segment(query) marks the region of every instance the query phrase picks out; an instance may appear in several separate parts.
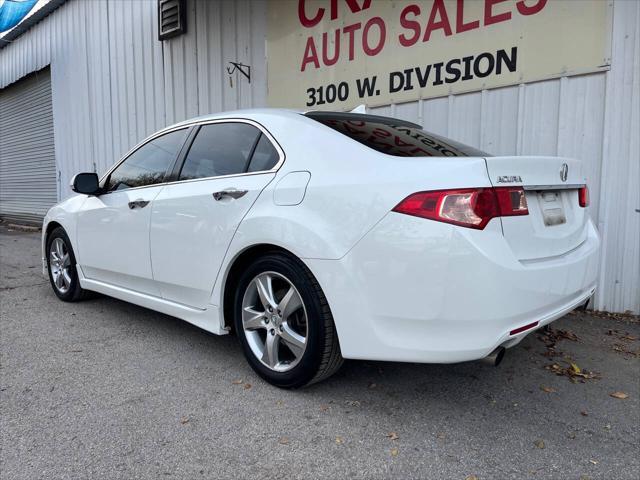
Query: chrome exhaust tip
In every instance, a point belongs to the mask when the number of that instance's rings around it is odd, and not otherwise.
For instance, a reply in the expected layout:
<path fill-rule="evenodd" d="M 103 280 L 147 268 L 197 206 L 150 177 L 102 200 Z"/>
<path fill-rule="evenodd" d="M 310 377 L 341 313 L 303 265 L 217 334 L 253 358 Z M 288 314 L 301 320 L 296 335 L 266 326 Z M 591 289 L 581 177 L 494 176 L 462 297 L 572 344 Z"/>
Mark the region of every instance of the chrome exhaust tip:
<path fill-rule="evenodd" d="M 490 354 L 480 360 L 482 362 L 488 365 L 497 367 L 501 362 L 504 356 L 506 349 L 501 346 L 493 350 Z"/>

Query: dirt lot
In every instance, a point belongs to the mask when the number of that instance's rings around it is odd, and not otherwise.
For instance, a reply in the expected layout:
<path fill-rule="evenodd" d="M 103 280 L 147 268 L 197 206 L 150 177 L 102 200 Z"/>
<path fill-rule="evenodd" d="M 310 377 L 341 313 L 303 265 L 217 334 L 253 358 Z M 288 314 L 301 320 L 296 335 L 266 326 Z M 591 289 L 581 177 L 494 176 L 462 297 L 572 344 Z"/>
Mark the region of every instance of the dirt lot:
<path fill-rule="evenodd" d="M 501 366 L 495 369 L 475 362 L 448 366 L 349 361 L 331 380 L 300 391 L 282 391 L 260 381 L 246 364 L 234 337 L 216 337 L 173 318 L 103 296 L 72 305 L 58 301 L 40 271 L 39 234 L 11 231 L 0 227 L 0 473 L 1 479 L 102 478 L 408 478 L 487 479 L 491 478 L 640 479 L 640 324 L 637 318 L 614 318 L 574 312 L 553 324 L 552 332 L 532 334 L 507 354 Z"/>

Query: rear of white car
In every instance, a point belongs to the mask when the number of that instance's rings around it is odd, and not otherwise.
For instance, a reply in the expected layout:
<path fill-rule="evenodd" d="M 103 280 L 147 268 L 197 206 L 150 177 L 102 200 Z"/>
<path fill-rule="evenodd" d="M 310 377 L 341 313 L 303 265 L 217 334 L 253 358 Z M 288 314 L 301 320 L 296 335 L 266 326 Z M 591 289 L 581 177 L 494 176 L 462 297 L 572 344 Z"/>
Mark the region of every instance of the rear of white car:
<path fill-rule="evenodd" d="M 588 213 L 588 190 L 578 160 L 553 157 L 509 157 L 403 158 L 384 155 L 378 161 L 396 162 L 397 177 L 392 170 L 379 172 L 390 186 L 379 194 L 387 197 L 395 195 L 397 203 L 340 259 L 330 261 L 310 259 L 306 261 L 324 289 L 336 320 L 342 353 L 345 358 L 448 363 L 483 358 L 501 347 L 512 347 L 528 334 L 586 303 L 594 293 L 598 269 L 599 238 Z"/>

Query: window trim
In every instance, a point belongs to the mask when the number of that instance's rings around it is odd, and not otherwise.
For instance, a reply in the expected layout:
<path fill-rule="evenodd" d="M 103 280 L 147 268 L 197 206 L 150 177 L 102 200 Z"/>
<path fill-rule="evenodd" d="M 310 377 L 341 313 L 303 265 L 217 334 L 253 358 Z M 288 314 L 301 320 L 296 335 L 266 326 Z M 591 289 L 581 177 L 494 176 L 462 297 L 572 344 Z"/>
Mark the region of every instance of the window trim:
<path fill-rule="evenodd" d="M 252 172 L 245 172 L 233 174 L 204 177 L 192 179 L 176 179 L 165 183 L 168 185 L 191 182 L 228 178 L 277 172 L 285 160 L 285 156 L 284 152 L 278 143 L 268 130 L 259 123 L 253 120 L 240 118 L 222 118 L 224 119 L 207 120 L 196 123 L 198 132 L 202 126 L 213 124 L 226 123 L 243 123 L 251 125 L 257 128 L 261 133 L 257 139 L 261 138 L 261 135 L 265 135 L 277 152 L 279 157 L 277 162 L 271 169 Z M 188 147 L 186 146 L 185 154 L 176 165 L 174 170 L 178 175 L 181 172 L 192 144 L 197 136 L 197 132 L 190 139 Z M 247 160 L 250 161 L 257 145 L 256 141 Z"/>
<path fill-rule="evenodd" d="M 230 178 L 253 175 L 260 175 L 268 173 L 275 173 L 280 169 L 286 158 L 285 152 L 272 134 L 260 123 L 252 119 L 236 117 L 195 121 L 166 128 L 149 136 L 133 147 L 100 178 L 99 185 L 103 186 L 109 175 L 132 154 L 144 145 L 158 137 L 182 129 L 189 129 L 184 142 L 170 167 L 165 175 L 165 182 L 108 192 L 104 192 L 102 195 L 165 185 L 169 185 L 218 179 Z M 277 152 L 279 157 L 275 165 L 269 170 L 242 173 L 182 180 L 174 179 L 174 174 L 182 169 L 187 154 L 201 126 L 217 123 L 244 123 L 249 124 L 257 128 L 265 135 Z"/>
<path fill-rule="evenodd" d="M 152 187 L 165 184 L 167 176 L 173 169 L 177 158 L 178 158 L 191 134 L 192 125 L 181 125 L 181 126 L 160 131 L 148 137 L 134 146 L 101 177 L 99 181 L 99 186 L 104 189 L 107 185 L 107 182 L 113 172 L 138 150 L 157 138 L 181 130 L 186 130 L 186 134 L 183 141 L 178 150 L 178 152 L 170 162 L 165 172 L 164 177 L 162 182 L 146 185 L 118 190 L 108 191 L 104 191 L 101 195 Z"/>

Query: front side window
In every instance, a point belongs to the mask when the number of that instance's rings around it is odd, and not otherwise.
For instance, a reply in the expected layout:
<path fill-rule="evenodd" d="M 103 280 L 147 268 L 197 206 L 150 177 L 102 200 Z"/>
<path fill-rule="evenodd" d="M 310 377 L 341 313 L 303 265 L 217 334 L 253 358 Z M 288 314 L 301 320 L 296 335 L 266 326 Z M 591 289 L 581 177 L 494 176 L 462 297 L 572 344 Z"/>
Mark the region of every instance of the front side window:
<path fill-rule="evenodd" d="M 232 122 L 210 124 L 202 126 L 193 142 L 185 159 L 179 178 L 181 180 L 187 180 L 236 174 L 246 172 L 249 159 L 261 134 L 260 130 L 253 126 L 245 123 Z"/>
<path fill-rule="evenodd" d="M 109 175 L 106 191 L 114 191 L 137 187 L 146 186 L 162 183 L 167 170 L 175 159 L 184 142 L 187 131 L 186 127 L 155 138 L 136 150 Z"/>

